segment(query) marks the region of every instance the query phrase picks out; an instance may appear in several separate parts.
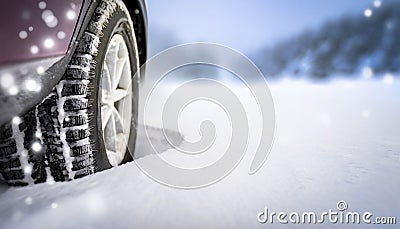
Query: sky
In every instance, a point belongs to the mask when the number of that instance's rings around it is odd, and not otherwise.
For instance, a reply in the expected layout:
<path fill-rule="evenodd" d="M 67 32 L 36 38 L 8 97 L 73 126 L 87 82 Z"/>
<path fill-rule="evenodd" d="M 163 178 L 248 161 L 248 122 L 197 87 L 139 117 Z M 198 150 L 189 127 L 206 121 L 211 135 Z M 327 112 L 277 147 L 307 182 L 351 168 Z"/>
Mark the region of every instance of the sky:
<path fill-rule="evenodd" d="M 203 41 L 222 44 L 246 53 L 254 52 L 263 47 L 300 32 L 307 28 L 313 28 L 325 22 L 347 14 L 358 14 L 363 15 L 366 9 L 376 10 L 373 0 L 336 0 L 332 1 L 324 0 L 200 0 L 147 0 L 149 23 L 149 43 L 150 53 L 154 54 L 155 50 L 160 51 L 168 46 L 184 43 Z M 383 4 L 391 0 L 376 0 Z M 169 43 L 162 47 L 162 43 Z"/>

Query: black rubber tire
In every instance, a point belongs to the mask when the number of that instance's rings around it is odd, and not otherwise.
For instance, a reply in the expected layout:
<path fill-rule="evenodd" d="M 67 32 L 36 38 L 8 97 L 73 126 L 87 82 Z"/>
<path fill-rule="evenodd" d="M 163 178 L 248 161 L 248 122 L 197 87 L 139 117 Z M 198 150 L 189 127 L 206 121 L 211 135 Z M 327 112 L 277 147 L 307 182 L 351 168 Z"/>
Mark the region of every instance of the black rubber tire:
<path fill-rule="evenodd" d="M 111 167 L 106 155 L 102 133 L 99 100 L 100 102 L 99 85 L 102 75 L 102 65 L 109 41 L 115 33 L 121 34 L 127 43 L 130 55 L 132 74 L 136 72 L 139 66 L 138 50 L 131 20 L 127 9 L 121 0 L 104 0 L 99 3 L 71 60 L 62 79 L 50 95 L 23 117 L 20 123 L 13 122 L 0 127 L 0 175 L 11 185 L 26 185 L 32 183 L 40 183 L 52 178 L 56 181 L 66 181 L 82 177 Z M 133 104 L 131 130 L 129 142 L 129 148 L 133 149 L 136 139 L 138 95 L 138 79 L 132 79 Z M 132 160 L 128 150 L 122 163 Z M 41 146 L 38 150 L 37 143 Z M 32 147 L 35 142 L 36 148 Z"/>
<path fill-rule="evenodd" d="M 33 150 L 32 144 L 42 144 L 41 140 L 36 134 L 38 131 L 38 123 L 34 109 L 23 116 L 22 118 L 16 117 L 11 123 L 3 125 L 0 129 L 0 171 L 1 177 L 11 185 L 15 185 L 22 186 L 31 183 L 40 183 L 46 181 L 46 175 L 44 159 L 44 152 L 43 148 Z"/>

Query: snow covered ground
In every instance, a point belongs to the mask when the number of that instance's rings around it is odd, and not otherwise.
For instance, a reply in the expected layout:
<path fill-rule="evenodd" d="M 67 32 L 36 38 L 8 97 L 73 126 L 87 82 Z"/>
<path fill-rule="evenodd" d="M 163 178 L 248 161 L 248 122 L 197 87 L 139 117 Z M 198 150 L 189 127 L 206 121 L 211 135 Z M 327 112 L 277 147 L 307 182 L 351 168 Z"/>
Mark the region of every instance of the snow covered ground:
<path fill-rule="evenodd" d="M 42 184 L 20 188 L 0 187 L 0 228 L 279 228 L 283 227 L 320 228 L 377 228 L 375 225 L 345 225 L 328 223 L 321 225 L 263 224 L 257 223 L 257 214 L 266 207 L 271 211 L 299 212 L 312 211 L 319 213 L 331 209 L 336 210 L 336 203 L 340 200 L 347 201 L 349 211 L 368 211 L 377 216 L 397 216 L 397 226 L 400 222 L 400 121 L 400 82 L 399 78 L 386 80 L 336 80 L 326 83 L 312 83 L 304 81 L 285 80 L 271 83 L 270 87 L 275 101 L 277 122 L 275 143 L 268 159 L 259 172 L 249 176 L 248 171 L 258 139 L 257 126 L 257 116 L 251 101 L 244 91 L 242 102 L 248 105 L 250 133 L 248 152 L 235 170 L 223 180 L 205 188 L 193 190 L 182 190 L 170 188 L 155 182 L 143 174 L 133 162 L 129 164 L 68 183 Z M 204 165 L 216 159 L 229 140 L 229 134 L 219 134 L 220 139 L 211 153 L 185 160 L 163 140 L 161 129 L 152 129 L 150 136 L 159 140 L 157 147 L 164 151 L 161 156 L 172 163 L 194 166 Z M 201 102 L 182 114 L 182 134 L 193 141 L 199 138 L 192 120 L 210 115 L 216 119 L 217 130 L 225 130 L 228 124 L 216 107 Z M 142 132 L 138 139 L 137 160 L 151 160 L 150 150 Z M 395 228 L 387 224 L 378 228 Z M 154 127 L 159 124 L 154 117 Z M 236 85 L 240 95 L 242 89 Z"/>

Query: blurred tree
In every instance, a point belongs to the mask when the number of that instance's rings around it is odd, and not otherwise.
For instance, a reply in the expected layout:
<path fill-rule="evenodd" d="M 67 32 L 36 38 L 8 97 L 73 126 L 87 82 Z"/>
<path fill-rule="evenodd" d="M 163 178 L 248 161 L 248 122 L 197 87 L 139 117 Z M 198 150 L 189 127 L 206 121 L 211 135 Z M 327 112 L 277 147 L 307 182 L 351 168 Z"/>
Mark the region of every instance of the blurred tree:
<path fill-rule="evenodd" d="M 257 54 L 256 61 L 266 76 L 276 76 L 284 74 L 301 75 L 305 75 L 319 78 L 323 78 L 335 74 L 353 74 L 358 72 L 367 66 L 372 68 L 375 73 L 380 73 L 400 71 L 400 43 L 398 40 L 400 37 L 400 3 L 391 3 L 376 9 L 371 17 L 349 15 L 335 21 L 328 22 L 316 30 L 310 30 L 289 39 L 283 41 L 271 47 L 265 48 L 261 53 Z"/>

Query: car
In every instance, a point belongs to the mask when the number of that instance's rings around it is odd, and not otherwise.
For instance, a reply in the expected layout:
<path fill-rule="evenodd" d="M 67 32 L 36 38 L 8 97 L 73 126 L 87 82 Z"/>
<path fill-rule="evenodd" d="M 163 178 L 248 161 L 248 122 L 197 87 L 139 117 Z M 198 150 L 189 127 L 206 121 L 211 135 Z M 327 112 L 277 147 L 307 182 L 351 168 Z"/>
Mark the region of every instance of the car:
<path fill-rule="evenodd" d="M 136 73 L 146 60 L 147 15 L 145 0 L 50 0 L 30 1 L 11 1 L 3 5 L 0 18 L 0 178 L 12 185 L 22 186 L 30 184 L 58 181 L 71 181 L 133 160 L 129 149 L 134 149 L 137 129 L 139 84 L 143 77 Z"/>

